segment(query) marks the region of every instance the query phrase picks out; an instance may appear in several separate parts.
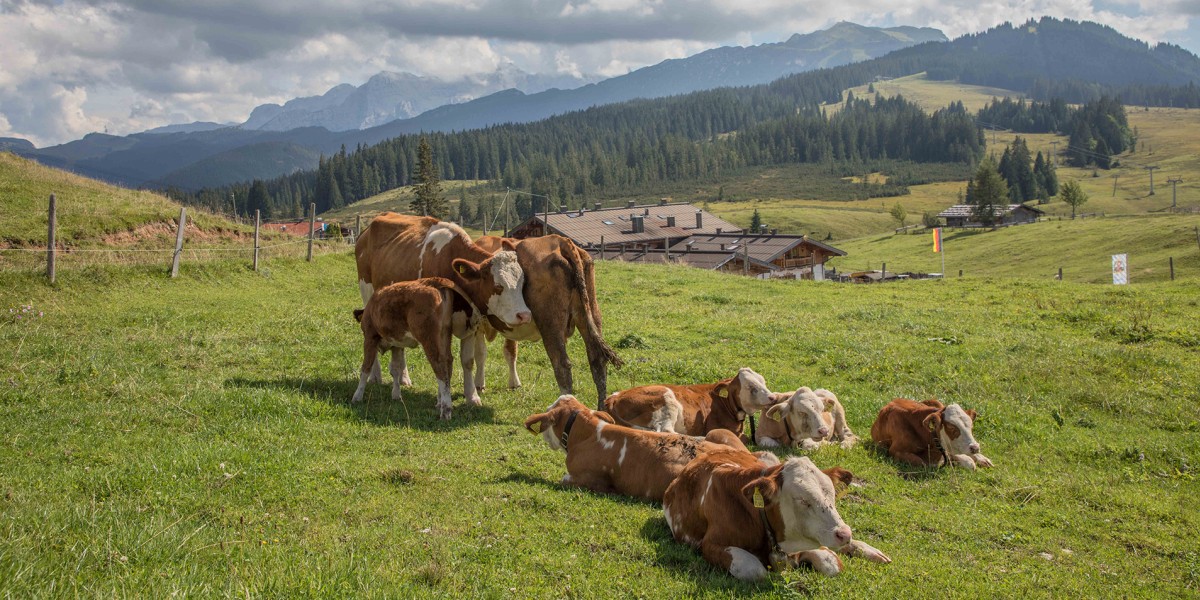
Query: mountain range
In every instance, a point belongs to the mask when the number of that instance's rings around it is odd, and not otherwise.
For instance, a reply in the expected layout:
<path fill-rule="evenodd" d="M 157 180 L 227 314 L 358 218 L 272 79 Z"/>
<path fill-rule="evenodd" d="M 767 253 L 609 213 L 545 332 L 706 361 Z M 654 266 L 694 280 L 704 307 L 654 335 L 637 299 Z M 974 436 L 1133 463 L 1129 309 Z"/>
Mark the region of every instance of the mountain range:
<path fill-rule="evenodd" d="M 982 84 L 1028 93 L 1051 91 L 1109 93 L 1128 85 L 1177 86 L 1200 81 L 1200 59 L 1190 52 L 1164 43 L 1153 47 L 1097 24 L 1045 18 L 1018 26 L 1007 24 L 949 41 L 937 30 L 910 28 L 877 29 L 846 23 L 774 44 L 713 49 L 684 59 L 670 60 L 614 78 L 569 89 L 553 88 L 530 94 L 511 88 L 465 102 L 445 104 L 414 116 L 367 128 L 332 131 L 326 126 L 348 127 L 385 119 L 381 107 L 402 105 L 390 99 L 367 102 L 373 89 L 436 84 L 415 76 L 377 76 L 361 87 L 339 86 L 322 96 L 295 100 L 280 107 L 258 109 L 242 126 L 217 128 L 195 123 L 197 130 L 135 134 L 123 137 L 95 134 L 52 148 L 17 151 L 45 163 L 128 185 L 173 186 L 191 190 L 260 178 L 266 179 L 315 166 L 319 156 L 408 134 L 467 130 L 507 123 L 525 123 L 564 113 L 643 98 L 670 96 L 720 87 L 761 85 L 798 72 L 825 68 L 817 77 L 834 78 L 844 69 L 852 69 L 856 79 L 928 72 L 931 78 Z M 323 121 L 333 105 L 360 107 L 338 125 Z M 286 120 L 325 125 L 276 130 Z M 382 85 L 387 79 L 400 82 L 397 87 Z M 772 85 L 796 85 L 785 80 Z"/>
<path fill-rule="evenodd" d="M 20 153 L 44 163 L 130 186 L 174 186 L 192 189 L 278 175 L 315 166 L 319 154 L 331 154 L 344 145 L 372 144 L 405 133 L 476 128 L 502 123 L 532 121 L 567 112 L 639 98 L 655 98 L 720 87 L 761 84 L 795 73 L 876 57 L 917 43 L 947 40 L 938 29 L 902 27 L 884 29 L 842 22 L 826 30 L 792 37 L 786 41 L 755 46 L 715 48 L 687 58 L 670 60 L 613 78 L 568 89 L 553 87 L 584 81 L 567 77 L 538 77 L 513 69 L 503 69 L 486 77 L 454 83 L 409 74 L 380 73 L 361 86 L 340 85 L 319 96 L 295 99 L 282 105 L 257 106 L 245 123 L 230 128 L 209 122 L 170 126 L 124 137 L 93 133 L 73 142 L 36 150 L 22 148 Z M 503 85 L 513 86 L 476 98 L 471 97 Z M 238 164 L 241 168 L 230 170 L 211 167 Z M 241 150 L 253 145 L 254 153 Z"/>

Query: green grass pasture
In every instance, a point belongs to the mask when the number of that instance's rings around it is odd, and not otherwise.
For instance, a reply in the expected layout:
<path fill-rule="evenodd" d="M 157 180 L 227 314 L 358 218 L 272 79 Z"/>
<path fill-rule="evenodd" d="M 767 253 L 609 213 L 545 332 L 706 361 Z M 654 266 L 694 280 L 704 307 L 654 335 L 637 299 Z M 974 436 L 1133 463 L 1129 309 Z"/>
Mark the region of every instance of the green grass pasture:
<path fill-rule="evenodd" d="M 373 385 L 363 405 L 349 406 L 362 344 L 349 312 L 359 304 L 351 255 L 323 254 L 314 262 L 275 260 L 258 275 L 239 263 L 205 262 L 172 281 L 154 269 L 132 266 L 89 269 L 50 287 L 34 274 L 0 271 L 0 596 L 533 597 L 1051 597 L 1194 596 L 1200 588 L 1196 467 L 1200 459 L 1199 280 L 1115 287 L 1041 281 L 971 278 L 871 286 L 753 280 L 679 267 L 600 264 L 597 281 L 607 337 L 630 364 L 609 376 L 612 388 L 659 382 L 711 382 L 751 365 L 777 390 L 819 385 L 837 391 L 855 431 L 867 440 L 874 413 L 893 397 L 938 398 L 980 411 L 976 434 L 996 468 L 977 472 L 903 469 L 865 444 L 847 451 L 832 446 L 812 454 L 819 466 L 843 465 L 864 482 L 839 500 L 839 509 L 858 537 L 887 552 L 896 562 L 885 566 L 850 558 L 837 579 L 793 570 L 756 585 L 738 583 L 671 538 L 658 505 L 562 488 L 563 458 L 521 427 L 523 418 L 553 402 L 557 392 L 545 354 L 536 344 L 523 344 L 519 364 L 525 388 L 507 391 L 499 344 L 493 344 L 484 407 L 467 408 L 456 391 L 453 421 L 436 420 L 434 380 L 422 356 L 409 353 L 415 385 L 400 403 Z M 581 343 L 570 343 L 581 397 L 593 404 Z"/>

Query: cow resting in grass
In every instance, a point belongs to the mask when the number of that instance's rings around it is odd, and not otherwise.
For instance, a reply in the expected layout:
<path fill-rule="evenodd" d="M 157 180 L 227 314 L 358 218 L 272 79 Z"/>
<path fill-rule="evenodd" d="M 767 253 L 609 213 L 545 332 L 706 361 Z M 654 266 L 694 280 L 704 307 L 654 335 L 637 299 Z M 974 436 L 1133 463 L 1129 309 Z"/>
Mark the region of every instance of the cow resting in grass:
<path fill-rule="evenodd" d="M 375 290 L 396 282 L 415 280 L 424 277 L 444 277 L 450 279 L 493 327 L 507 329 L 531 324 L 532 314 L 524 299 L 525 276 L 514 253 L 510 251 L 491 253 L 476 246 L 459 226 L 432 218 L 385 213 L 373 219 L 358 238 L 355 250 L 360 292 L 365 307 Z M 477 332 L 462 339 L 460 360 L 463 368 L 466 399 L 474 404 L 480 404 L 479 392 L 483 389 L 485 338 Z M 411 385 L 403 348 L 394 349 L 392 371 L 399 372 L 402 385 Z M 378 361 L 372 366 L 371 381 L 381 381 Z"/>
<path fill-rule="evenodd" d="M 756 580 L 765 577 L 768 569 L 808 564 L 825 575 L 837 575 L 844 567 L 835 551 L 850 556 L 861 556 L 877 562 L 888 563 L 892 560 L 879 550 L 853 537 L 850 527 L 845 524 L 835 506 L 835 481 L 847 486 L 853 475 L 838 467 L 821 471 L 806 457 L 793 457 L 779 465 L 765 466 L 744 453 L 714 450 L 689 463 L 666 491 L 663 503 L 666 521 L 675 539 L 698 549 L 708 562 L 742 580 Z"/>
<path fill-rule="evenodd" d="M 927 400 L 919 403 L 908 399 L 895 399 L 880 410 L 871 430 L 872 439 L 893 458 L 913 466 L 942 465 L 948 464 L 973 470 L 977 467 L 993 467 L 992 461 L 980 453 L 980 445 L 973 436 L 973 425 L 977 415 L 974 410 L 964 410 L 957 404 L 944 405 L 936 400 Z"/>
<path fill-rule="evenodd" d="M 378 354 L 389 350 L 393 352 L 392 371 L 393 380 L 392 399 L 401 399 L 402 374 L 394 356 L 406 348 L 421 347 L 430 363 L 438 384 L 437 405 L 440 418 L 448 420 L 451 416 L 450 378 L 452 367 L 451 335 L 462 339 L 474 335 L 482 316 L 451 281 L 443 278 L 424 278 L 414 281 L 391 284 L 375 292 L 368 301 L 365 308 L 354 312 L 362 327 L 364 352 L 359 383 L 351 402 L 360 402 L 373 367 L 378 364 Z"/>
<path fill-rule="evenodd" d="M 541 341 L 551 363 L 560 394 L 574 394 L 572 367 L 567 351 L 567 339 L 577 330 L 583 340 L 591 374 L 598 393 L 598 407 L 603 411 L 607 386 L 607 364 L 621 367 L 622 361 L 603 339 L 601 314 L 596 295 L 593 258 L 569 239 L 558 235 L 548 235 L 520 240 L 483 235 L 476 244 L 492 252 L 515 251 L 526 278 L 524 297 L 532 314 L 532 324 L 515 327 L 493 327 L 486 323 L 480 332 L 490 340 L 498 333 L 505 338 L 504 352 L 509 372 L 509 388 L 515 388 L 521 385 L 516 365 L 519 341 Z M 480 359 L 486 358 L 486 345 L 481 345 Z"/>
<path fill-rule="evenodd" d="M 859 440 L 847 424 L 843 407 L 833 393 L 824 389 L 812 390 L 806 386 L 791 393 L 772 394 L 772 399 L 777 402 L 765 410 L 755 434 L 757 444 L 764 447 L 794 446 L 804 450 L 813 450 L 836 439 L 843 448 L 850 448 Z"/>
<path fill-rule="evenodd" d="M 746 416 L 771 405 L 771 394 L 762 376 L 748 368 L 741 368 L 735 377 L 712 384 L 682 385 L 655 385 L 638 387 L 615 393 L 607 399 L 607 410 L 619 424 L 648 430 L 703 435 L 715 429 L 725 429 L 741 433 Z"/>
<path fill-rule="evenodd" d="M 746 454 L 750 460 L 764 464 L 778 464 L 778 458 L 767 452 L 751 455 L 735 434 L 726 430 L 714 430 L 704 438 L 632 429 L 614 424 L 606 412 L 590 410 L 573 396 L 563 395 L 544 412 L 526 418 L 525 426 L 530 432 L 541 435 L 551 449 L 564 451 L 568 474 L 561 479 L 564 485 L 580 487 L 601 493 L 613 493 L 660 501 L 667 487 L 689 461 L 706 452 L 719 449 L 727 449 Z"/>

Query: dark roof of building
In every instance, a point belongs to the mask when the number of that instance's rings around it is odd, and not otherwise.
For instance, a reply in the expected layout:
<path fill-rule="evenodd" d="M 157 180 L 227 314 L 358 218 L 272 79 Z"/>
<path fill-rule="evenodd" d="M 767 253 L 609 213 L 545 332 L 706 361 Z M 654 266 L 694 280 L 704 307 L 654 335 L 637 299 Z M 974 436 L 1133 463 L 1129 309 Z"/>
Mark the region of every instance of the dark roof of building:
<path fill-rule="evenodd" d="M 684 252 L 690 246 L 691 252 L 702 251 L 735 251 L 741 253 L 744 247 L 748 247 L 751 259 L 769 263 L 779 258 L 798 245 L 807 244 L 821 249 L 830 254 L 845 256 L 847 252 L 802 235 L 774 234 L 696 234 L 672 246 L 672 252 Z"/>
<path fill-rule="evenodd" d="M 677 239 L 697 233 L 715 233 L 719 229 L 723 231 L 742 231 L 739 227 L 687 203 L 667 203 L 595 210 L 575 210 L 564 212 L 538 213 L 517 227 L 519 228 L 533 222 L 545 222 L 553 232 L 570 238 L 581 246 L 599 245 L 602 236 L 606 245 L 629 243 L 661 241 L 664 237 Z M 633 215 L 644 217 L 644 233 L 633 233 Z M 696 212 L 701 212 L 702 227 L 696 228 Z M 675 225 L 669 228 L 667 224 L 668 217 L 674 217 Z"/>
<path fill-rule="evenodd" d="M 665 252 L 660 249 L 652 249 L 647 251 L 628 251 L 623 256 L 610 250 L 606 252 L 606 258 L 631 262 L 656 263 L 672 263 L 685 264 L 691 267 L 712 270 L 718 269 L 732 261 L 739 260 L 743 257 L 736 252 L 726 251 L 719 251 Z M 765 262 L 751 256 L 750 263 L 768 270 L 777 270 L 779 267 L 769 262 Z M 593 257 L 599 257 L 599 248 L 589 250 Z"/>
<path fill-rule="evenodd" d="M 961 204 L 952 206 L 938 214 L 939 217 L 948 218 L 954 218 L 963 217 L 970 218 L 976 206 L 967 204 Z M 1038 214 L 1044 214 L 1043 211 L 1035 207 L 1028 206 L 1021 204 L 1011 204 L 1007 205 L 994 205 L 994 216 L 1001 216 L 1006 215 L 1019 208 L 1024 208 L 1032 211 Z"/>

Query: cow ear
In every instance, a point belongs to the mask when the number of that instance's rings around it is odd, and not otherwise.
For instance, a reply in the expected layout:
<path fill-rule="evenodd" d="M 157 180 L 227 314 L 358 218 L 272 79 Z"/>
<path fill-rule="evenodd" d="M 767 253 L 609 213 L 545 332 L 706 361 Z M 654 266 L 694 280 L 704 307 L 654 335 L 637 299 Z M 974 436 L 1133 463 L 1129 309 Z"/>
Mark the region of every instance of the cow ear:
<path fill-rule="evenodd" d="M 501 238 L 501 248 L 504 250 L 515 251 L 518 243 L 506 238 Z"/>
<path fill-rule="evenodd" d="M 832 394 L 826 390 L 818 390 L 818 395 L 823 399 L 825 410 L 831 410 L 835 407 L 836 399 Z"/>
<path fill-rule="evenodd" d="M 852 472 L 840 467 L 833 467 L 822 471 L 825 475 L 829 477 L 834 485 L 836 491 L 840 491 L 850 486 L 853 481 L 854 476 Z"/>
<path fill-rule="evenodd" d="M 792 392 L 771 392 L 770 395 L 770 399 L 773 405 L 774 404 L 787 401 L 793 394 Z"/>
<path fill-rule="evenodd" d="M 593 410 L 592 415 L 601 420 L 606 422 L 610 424 L 616 424 L 614 418 L 608 413 L 604 411 L 597 411 Z"/>
<path fill-rule="evenodd" d="M 965 411 L 973 423 L 975 422 L 977 418 L 977 414 L 975 410 L 971 409 L 969 409 Z"/>
<path fill-rule="evenodd" d="M 772 477 L 768 476 L 764 476 L 753 480 L 742 488 L 742 493 L 747 500 L 756 508 L 765 508 L 766 505 L 774 502 L 778 491 L 778 486 Z"/>
<path fill-rule="evenodd" d="M 782 419 L 787 413 L 789 406 L 787 402 L 780 402 L 768 408 L 764 413 L 764 417 L 777 421 L 781 421 Z"/>
<path fill-rule="evenodd" d="M 465 259 L 457 258 L 452 261 L 452 267 L 454 272 L 461 277 L 468 280 L 478 279 L 480 275 L 479 265 Z"/>
<path fill-rule="evenodd" d="M 942 419 L 940 411 L 932 413 L 924 419 L 923 423 L 925 427 L 931 431 L 934 431 L 940 427 Z"/>
<path fill-rule="evenodd" d="M 525 420 L 524 424 L 525 428 L 535 435 L 540 434 L 549 423 L 549 413 L 541 413 L 539 414 L 532 415 Z"/>
<path fill-rule="evenodd" d="M 736 378 L 732 378 L 730 379 L 724 380 L 717 383 L 714 391 L 720 398 L 727 398 L 729 395 L 729 387 Z"/>

